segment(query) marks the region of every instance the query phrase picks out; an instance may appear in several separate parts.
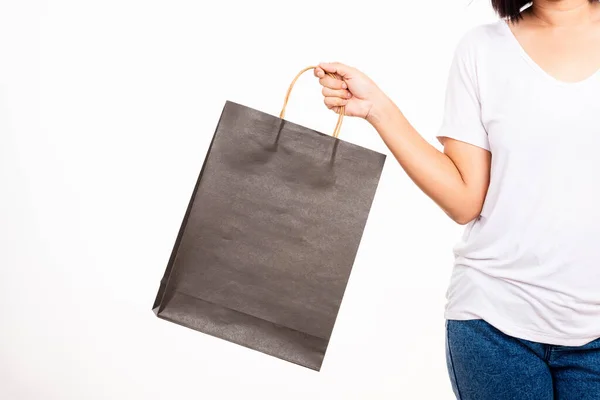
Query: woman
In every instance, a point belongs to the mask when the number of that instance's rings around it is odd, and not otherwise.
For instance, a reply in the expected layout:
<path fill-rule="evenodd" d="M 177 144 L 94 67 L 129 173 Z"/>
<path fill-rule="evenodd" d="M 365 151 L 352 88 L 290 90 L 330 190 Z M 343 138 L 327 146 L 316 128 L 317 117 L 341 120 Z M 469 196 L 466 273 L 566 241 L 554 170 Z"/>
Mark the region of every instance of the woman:
<path fill-rule="evenodd" d="M 457 223 L 466 225 L 462 239 L 455 247 L 456 258 L 446 303 L 446 352 L 449 374 L 456 397 L 463 400 L 524 399 L 600 399 L 600 144 L 600 3 L 586 0 L 535 0 L 529 8 L 523 0 L 492 0 L 500 20 L 470 29 L 459 41 L 450 70 L 443 123 L 437 137 L 445 149 L 441 153 L 419 135 L 396 106 L 375 83 L 357 69 L 338 63 L 322 63 L 314 70 L 322 85 L 326 106 L 337 112 L 345 105 L 345 114 L 364 118 L 372 124 L 410 178 Z M 344 80 L 331 79 L 325 72 L 338 73 Z"/>

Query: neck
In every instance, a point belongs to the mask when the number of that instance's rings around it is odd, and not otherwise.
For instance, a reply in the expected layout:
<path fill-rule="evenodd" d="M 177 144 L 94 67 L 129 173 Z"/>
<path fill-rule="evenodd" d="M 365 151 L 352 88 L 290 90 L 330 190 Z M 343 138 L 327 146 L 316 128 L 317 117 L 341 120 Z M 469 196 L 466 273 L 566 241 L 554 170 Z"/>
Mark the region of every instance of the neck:
<path fill-rule="evenodd" d="M 599 3 L 597 1 L 591 2 L 587 0 L 534 0 L 530 10 L 532 15 L 540 24 L 549 26 L 562 27 L 570 27 L 586 25 L 592 22 L 596 17 L 596 10 Z"/>

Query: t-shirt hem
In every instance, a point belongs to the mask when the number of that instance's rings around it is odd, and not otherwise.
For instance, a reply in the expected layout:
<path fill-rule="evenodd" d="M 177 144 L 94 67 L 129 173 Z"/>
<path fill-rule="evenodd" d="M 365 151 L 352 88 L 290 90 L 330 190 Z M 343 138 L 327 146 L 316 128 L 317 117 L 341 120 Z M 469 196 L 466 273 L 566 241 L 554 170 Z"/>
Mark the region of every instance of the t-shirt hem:
<path fill-rule="evenodd" d="M 485 316 L 472 313 L 466 313 L 447 311 L 445 314 L 445 319 L 450 320 L 465 320 L 482 319 L 499 330 L 507 335 L 520 339 L 546 344 L 561 346 L 582 346 L 600 338 L 600 332 L 596 335 L 581 337 L 567 336 L 558 336 L 526 329 L 516 327 L 499 318 L 487 315 Z"/>

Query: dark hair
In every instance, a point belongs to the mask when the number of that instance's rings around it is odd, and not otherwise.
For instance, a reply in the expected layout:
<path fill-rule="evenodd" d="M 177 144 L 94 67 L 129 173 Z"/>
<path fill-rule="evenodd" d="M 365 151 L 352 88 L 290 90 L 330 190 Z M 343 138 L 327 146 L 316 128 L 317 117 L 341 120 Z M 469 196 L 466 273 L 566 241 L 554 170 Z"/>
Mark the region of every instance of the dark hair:
<path fill-rule="evenodd" d="M 532 2 L 531 0 L 491 0 L 493 8 L 497 12 L 500 17 L 515 21 L 522 18 L 521 9 Z M 597 0 L 588 0 L 592 2 Z"/>

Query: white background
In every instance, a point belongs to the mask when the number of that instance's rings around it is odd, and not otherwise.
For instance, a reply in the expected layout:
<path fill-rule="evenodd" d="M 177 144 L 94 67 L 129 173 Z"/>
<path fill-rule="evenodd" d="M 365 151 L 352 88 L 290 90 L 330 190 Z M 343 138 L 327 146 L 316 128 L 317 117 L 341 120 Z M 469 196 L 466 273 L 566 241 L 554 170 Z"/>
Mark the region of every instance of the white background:
<path fill-rule="evenodd" d="M 452 248 L 462 230 L 412 183 L 366 121 L 347 118 L 340 138 L 389 154 L 323 367 L 318 373 L 156 318 L 150 310 L 186 207 L 225 100 L 231 100 L 277 115 L 289 82 L 301 68 L 323 61 L 342 61 L 365 71 L 392 97 L 415 126 L 432 144 L 441 121 L 445 83 L 454 46 L 466 29 L 495 19 L 488 0 L 368 1 L 305 1 L 59 0 L 0 0 L 0 398 L 9 400 L 126 399 L 453 399 L 445 364 L 443 307 L 453 259 Z M 308 73 L 299 80 L 285 117 L 323 132 L 331 132 L 336 116 L 324 107 L 317 80 Z"/>

